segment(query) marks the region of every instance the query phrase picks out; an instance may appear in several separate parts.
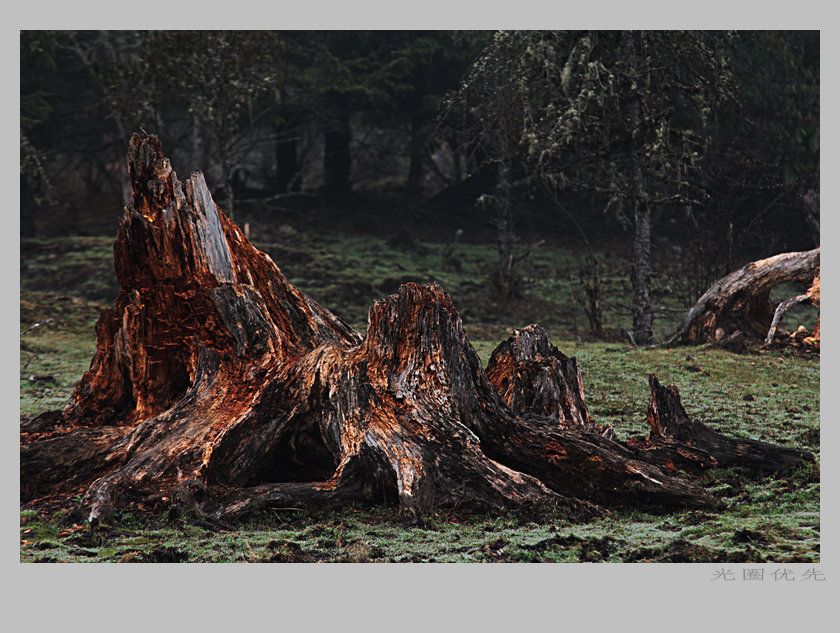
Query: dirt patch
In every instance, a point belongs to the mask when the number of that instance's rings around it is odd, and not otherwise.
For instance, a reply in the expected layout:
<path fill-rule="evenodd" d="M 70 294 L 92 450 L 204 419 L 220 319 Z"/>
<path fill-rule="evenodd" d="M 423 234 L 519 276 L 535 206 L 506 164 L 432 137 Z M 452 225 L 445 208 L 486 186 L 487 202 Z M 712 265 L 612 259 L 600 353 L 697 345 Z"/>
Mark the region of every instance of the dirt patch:
<path fill-rule="evenodd" d="M 658 562 L 681 563 L 724 563 L 765 562 L 765 558 L 756 550 L 750 547 L 743 550 L 728 551 L 721 549 L 708 547 L 687 541 L 683 539 L 676 539 L 664 547 L 650 548 L 642 548 L 629 552 L 623 556 L 623 562 Z"/>
<path fill-rule="evenodd" d="M 597 538 L 582 538 L 572 534 L 552 537 L 533 544 L 522 546 L 523 550 L 543 553 L 552 549 L 558 549 L 562 550 L 578 548 L 577 556 L 580 562 L 600 562 L 606 560 L 611 553 L 615 551 L 619 541 L 609 536 Z"/>
<path fill-rule="evenodd" d="M 272 552 L 256 561 L 267 563 L 303 563 L 314 562 L 315 559 L 311 553 L 303 550 L 299 544 L 293 541 L 270 541 L 266 544 L 266 548 Z"/>
<path fill-rule="evenodd" d="M 136 559 L 130 562 L 157 563 L 177 563 L 186 562 L 189 558 L 189 554 L 172 546 L 157 547 L 146 553 L 140 553 Z"/>
<path fill-rule="evenodd" d="M 32 548 L 35 550 L 41 551 L 51 549 L 55 549 L 60 547 L 59 543 L 55 543 L 50 541 L 40 541 L 42 542 L 35 543 Z"/>
<path fill-rule="evenodd" d="M 798 442 L 807 446 L 818 448 L 820 447 L 820 429 L 816 428 L 811 428 L 800 434 L 796 438 Z"/>
<path fill-rule="evenodd" d="M 611 537 L 607 536 L 600 538 L 594 538 L 586 540 L 582 543 L 578 555 L 580 562 L 600 562 L 607 559 L 611 553 L 615 550 L 617 541 Z"/>
<path fill-rule="evenodd" d="M 338 562 L 357 563 L 362 563 L 371 562 L 372 556 L 372 550 L 366 542 L 357 541 L 353 541 L 344 548 L 342 556 L 338 557 Z"/>
<path fill-rule="evenodd" d="M 88 531 L 86 531 L 70 536 L 62 540 L 64 544 L 70 546 L 75 546 L 76 549 L 82 548 L 95 547 L 101 545 L 101 541 L 97 540 L 96 535 Z"/>
<path fill-rule="evenodd" d="M 734 481 L 730 483 L 727 483 L 724 487 L 714 493 L 717 497 L 722 499 L 727 498 L 735 498 L 744 493 L 744 487 L 742 481 Z"/>
<path fill-rule="evenodd" d="M 159 546 L 147 552 L 135 549 L 127 549 L 118 551 L 115 555 L 120 563 L 180 563 L 188 561 L 189 554 L 172 546 Z"/>
<path fill-rule="evenodd" d="M 522 546 L 523 549 L 532 551 L 543 552 L 552 547 L 557 547 L 566 548 L 581 543 L 583 539 L 580 538 L 573 534 L 565 536 L 556 536 L 548 538 L 533 544 Z"/>
<path fill-rule="evenodd" d="M 694 510 L 687 513 L 683 518 L 683 523 L 686 525 L 694 526 L 703 524 L 717 519 L 717 517 L 705 512 Z"/>
<path fill-rule="evenodd" d="M 747 543 L 766 544 L 768 541 L 765 535 L 757 531 L 746 529 L 736 530 L 733 536 L 732 541 L 735 543 Z"/>

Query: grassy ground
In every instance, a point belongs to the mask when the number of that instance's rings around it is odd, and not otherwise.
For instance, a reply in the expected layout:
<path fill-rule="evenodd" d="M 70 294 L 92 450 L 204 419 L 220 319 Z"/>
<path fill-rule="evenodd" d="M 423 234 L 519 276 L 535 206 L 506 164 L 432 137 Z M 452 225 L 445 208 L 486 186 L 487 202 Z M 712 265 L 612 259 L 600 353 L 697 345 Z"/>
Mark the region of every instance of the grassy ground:
<path fill-rule="evenodd" d="M 46 562 L 258 562 L 374 561 L 379 562 L 596 562 L 815 562 L 819 560 L 819 357 L 776 351 L 736 355 L 707 348 L 635 350 L 616 335 L 613 342 L 587 342 L 584 311 L 574 301 L 575 272 L 584 262 L 583 253 L 554 246 L 538 249 L 523 268 L 525 296 L 520 301 L 496 302 L 488 291 L 488 273 L 495 255 L 491 246 L 460 244 L 454 257 L 448 244 L 422 242 L 390 244 L 386 238 L 303 233 L 283 226 L 255 238 L 256 245 L 269 253 L 294 283 L 363 330 L 369 304 L 407 281 L 438 281 L 449 291 L 462 314 L 470 340 L 484 361 L 512 328 L 539 321 L 548 328 L 557 347 L 580 360 L 587 403 L 596 422 L 613 424 L 620 438 L 646 433 L 647 375 L 655 372 L 663 383 L 677 383 L 689 415 L 722 432 L 807 449 L 817 454 L 817 464 L 785 478 L 759 477 L 734 469 L 705 473 L 703 483 L 728 506 L 718 513 L 687 511 L 658 515 L 620 509 L 593 519 L 562 513 L 464 517 L 441 512 L 421 526 L 406 524 L 391 508 L 350 508 L 340 514 L 275 510 L 225 532 L 212 532 L 183 519 L 176 521 L 142 512 L 117 514 L 115 526 L 92 533 L 74 523 L 70 515 L 20 511 L 21 562 Z M 111 263 L 112 238 L 84 237 L 21 242 L 21 417 L 63 406 L 93 356 L 95 319 L 119 291 Z M 615 333 L 631 324 L 623 306 L 630 303 L 625 261 L 616 254 L 602 256 L 605 325 Z M 658 339 L 674 329 L 680 318 L 682 305 L 663 276 L 654 280 Z M 812 313 L 793 310 L 782 327 L 811 323 Z"/>

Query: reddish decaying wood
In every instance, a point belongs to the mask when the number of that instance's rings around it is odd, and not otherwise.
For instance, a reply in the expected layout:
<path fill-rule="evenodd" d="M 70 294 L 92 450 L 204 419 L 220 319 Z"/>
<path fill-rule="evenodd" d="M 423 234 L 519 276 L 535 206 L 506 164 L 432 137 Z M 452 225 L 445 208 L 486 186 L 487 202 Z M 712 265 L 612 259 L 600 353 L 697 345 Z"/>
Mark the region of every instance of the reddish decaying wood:
<path fill-rule="evenodd" d="M 615 438 L 614 430 L 609 425 L 602 427 L 595 424 L 586 407 L 580 372 L 576 358 L 566 356 L 553 345 L 544 329 L 534 324 L 517 330 L 492 353 L 486 371 L 488 378 L 514 413 L 519 415 L 527 413 L 556 418 L 560 426 L 567 428 L 577 428 L 598 433 L 609 438 Z"/>
<path fill-rule="evenodd" d="M 21 423 L 21 499 L 43 495 L 70 496 L 82 488 L 90 522 L 107 521 L 124 498 L 164 497 L 218 521 L 274 506 L 335 506 L 363 500 L 396 503 L 411 514 L 424 514 L 440 506 L 497 510 L 531 504 L 586 505 L 586 501 L 648 507 L 713 506 L 716 500 L 696 483 L 668 475 L 655 450 L 614 441 L 612 429 L 595 424 L 586 408 L 577 361 L 558 352 L 539 325 L 518 330 L 495 351 L 486 372 L 468 341 L 453 302 L 440 286 L 408 284 L 371 306 L 364 337 L 291 284 L 268 257 L 255 249 L 214 204 L 200 173 L 181 184 L 154 136 L 134 135 L 127 155 L 134 194 L 121 222 L 115 248 L 115 264 L 122 291 L 98 322 L 95 356 L 64 411 Z"/>
<path fill-rule="evenodd" d="M 784 253 L 748 264 L 720 279 L 707 290 L 685 316 L 679 329 L 665 344 L 671 344 L 679 342 L 693 344 L 724 341 L 734 337 L 747 337 L 759 341 L 764 340 L 771 328 L 776 307 L 771 303 L 770 294 L 772 289 L 785 282 L 798 282 L 810 285 L 807 301 L 819 309 L 820 248 L 809 251 Z M 819 348 L 819 324 L 810 336 L 808 345 Z"/>

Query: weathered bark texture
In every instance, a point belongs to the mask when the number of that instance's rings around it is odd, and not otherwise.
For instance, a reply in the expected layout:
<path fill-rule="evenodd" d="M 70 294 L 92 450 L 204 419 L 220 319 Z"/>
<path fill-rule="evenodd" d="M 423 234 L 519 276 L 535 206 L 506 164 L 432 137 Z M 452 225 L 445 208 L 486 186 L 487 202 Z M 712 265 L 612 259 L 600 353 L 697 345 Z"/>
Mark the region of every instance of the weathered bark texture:
<path fill-rule="evenodd" d="M 654 374 L 649 377 L 651 396 L 647 415 L 651 430 L 647 438 L 629 438 L 628 444 L 646 452 L 649 458 L 669 470 L 680 469 L 691 471 L 716 466 L 743 466 L 764 472 L 788 474 L 803 463 L 814 461 L 814 457 L 808 452 L 754 440 L 726 437 L 701 423 L 690 419 L 683 406 L 676 385 L 662 386 Z"/>
<path fill-rule="evenodd" d="M 408 284 L 371 307 L 365 337 L 293 286 L 266 255 L 256 250 L 215 205 L 200 173 L 181 184 L 154 137 L 134 135 L 127 160 L 134 193 L 121 222 L 114 252 L 121 290 L 113 308 L 104 311 L 97 325 L 97 353 L 65 409 L 21 424 L 21 500 L 51 495 L 66 499 L 81 493 L 90 522 L 109 520 L 115 504 L 141 498 L 164 500 L 218 521 L 274 506 L 335 506 L 363 500 L 396 503 L 409 513 L 422 514 L 441 506 L 498 510 L 536 503 L 581 505 L 580 500 L 648 507 L 713 506 L 716 500 L 697 484 L 664 473 L 654 453 L 612 440 L 612 429 L 596 426 L 586 408 L 576 361 L 561 354 L 537 325 L 518 331 L 496 351 L 485 373 L 449 297 L 439 286 Z"/>
<path fill-rule="evenodd" d="M 531 325 L 516 331 L 492 353 L 486 371 L 488 378 L 514 413 L 518 415 L 533 414 L 557 419 L 557 424 L 564 428 L 574 428 L 595 432 L 611 439 L 616 437 L 611 426 L 602 427 L 595 424 L 585 404 L 580 371 L 576 359 L 567 357 L 551 343 L 544 329 L 536 325 Z"/>
<path fill-rule="evenodd" d="M 697 302 L 686 315 L 679 329 L 665 344 L 671 344 L 679 342 L 691 344 L 710 342 L 724 342 L 738 337 L 760 341 L 768 338 L 772 340 L 778 320 L 774 320 L 774 314 L 780 309 L 779 317 L 794 301 L 776 306 L 771 303 L 770 293 L 773 288 L 785 282 L 798 282 L 810 285 L 810 289 L 800 301 L 807 301 L 819 309 L 820 248 L 809 251 L 785 253 L 751 263 L 717 281 Z M 819 323 L 807 339 L 807 345 L 819 348 Z"/>

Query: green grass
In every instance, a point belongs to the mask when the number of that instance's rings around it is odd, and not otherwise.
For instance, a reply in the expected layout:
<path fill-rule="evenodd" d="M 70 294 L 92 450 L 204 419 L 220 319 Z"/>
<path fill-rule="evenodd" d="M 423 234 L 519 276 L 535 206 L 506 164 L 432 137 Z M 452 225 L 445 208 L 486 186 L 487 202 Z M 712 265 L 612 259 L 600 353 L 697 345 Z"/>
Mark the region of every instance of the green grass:
<path fill-rule="evenodd" d="M 445 257 L 448 244 L 436 242 L 416 242 L 414 248 L 391 247 L 385 238 L 295 233 L 280 242 L 255 242 L 256 246 L 270 255 L 290 279 L 314 298 L 358 327 L 364 327 L 370 305 L 374 300 L 396 291 L 400 284 L 408 281 L 425 282 L 438 281 L 451 296 L 465 324 L 501 323 L 523 325 L 534 322 L 581 334 L 590 327 L 580 302 L 584 299 L 579 274 L 585 270 L 586 253 L 578 248 L 543 245 L 521 264 L 522 296 L 515 299 L 500 299 L 492 293 L 491 271 L 497 260 L 496 248 L 491 244 L 459 244 L 455 257 Z M 604 328 L 615 331 L 632 326 L 629 311 L 631 288 L 627 272 L 631 263 L 619 255 L 608 253 L 601 256 L 601 278 Z M 655 321 L 656 335 L 663 336 L 673 330 L 685 306 L 660 290 L 665 278 L 653 276 L 655 310 L 664 317 Z"/>
<path fill-rule="evenodd" d="M 33 292 L 21 289 L 21 319 L 20 416 L 30 416 L 44 411 L 63 407 L 84 372 L 88 368 L 96 347 L 95 327 L 99 314 L 104 306 L 75 297 L 49 291 Z M 32 329 L 36 324 L 43 324 Z"/>
<path fill-rule="evenodd" d="M 256 517 L 225 533 L 210 532 L 185 522 L 169 523 L 165 517 L 118 512 L 114 525 L 91 532 L 74 524 L 71 515 L 20 511 L 21 562 L 141 562 L 164 561 L 209 562 L 519 562 L 818 562 L 820 537 L 819 428 L 820 421 L 819 358 L 778 350 L 737 355 L 704 347 L 640 350 L 620 342 L 586 342 L 583 311 L 573 301 L 574 271 L 585 261 L 582 253 L 557 248 L 538 248 L 525 270 L 525 298 L 505 303 L 488 297 L 486 277 L 496 255 L 492 246 L 460 245 L 460 270 L 444 263 L 442 244 L 424 243 L 425 252 L 390 248 L 384 239 L 290 233 L 281 241 L 258 243 L 299 287 L 364 330 L 369 303 L 395 290 L 402 281 L 438 281 L 449 291 L 463 318 L 467 335 L 483 362 L 512 329 L 535 321 L 545 324 L 560 350 L 579 359 L 587 405 L 598 424 L 611 423 L 620 438 L 647 433 L 648 373 L 655 373 L 663 383 L 676 383 L 689 415 L 723 433 L 806 449 L 816 454 L 817 463 L 785 478 L 751 475 L 735 468 L 705 473 L 700 481 L 728 507 L 718 512 L 684 511 L 658 515 L 620 509 L 589 520 L 558 511 L 535 516 L 465 516 L 443 513 L 428 518 L 422 526 L 407 524 L 393 508 L 350 508 L 338 513 L 277 511 Z M 48 241 L 26 240 L 21 248 L 21 416 L 62 407 L 90 362 L 95 346 L 94 323 L 118 291 L 111 261 L 111 238 L 67 238 Z M 629 284 L 619 272 L 626 263 L 618 255 L 603 258 L 609 273 L 602 278 L 607 328 L 629 327 L 629 317 L 618 314 L 629 301 Z M 678 300 L 662 294 L 656 304 L 676 310 L 659 321 L 658 338 L 674 329 L 681 317 Z M 793 313 L 792 327 L 814 313 Z"/>
<path fill-rule="evenodd" d="M 635 349 L 612 344 L 568 342 L 554 338 L 554 342 L 565 354 L 577 356 L 581 367 L 584 391 L 591 414 L 599 420 L 612 424 L 620 435 L 646 432 L 644 420 L 649 395 L 648 374 L 653 372 L 663 384 L 676 384 L 689 415 L 724 433 L 782 444 L 796 445 L 797 437 L 819 427 L 819 359 L 786 352 L 773 351 L 741 355 L 707 347 L 684 347 L 672 349 Z"/>

